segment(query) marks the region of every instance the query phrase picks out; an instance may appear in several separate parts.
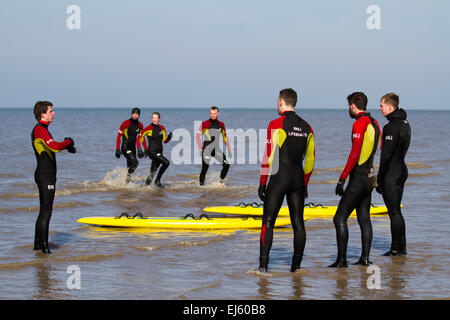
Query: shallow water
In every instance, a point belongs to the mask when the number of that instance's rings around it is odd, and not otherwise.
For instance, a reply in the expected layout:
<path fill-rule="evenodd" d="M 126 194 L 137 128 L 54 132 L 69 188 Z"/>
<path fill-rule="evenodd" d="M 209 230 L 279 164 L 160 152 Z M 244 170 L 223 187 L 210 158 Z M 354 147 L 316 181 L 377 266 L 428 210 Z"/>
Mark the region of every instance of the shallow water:
<path fill-rule="evenodd" d="M 388 216 L 372 218 L 374 235 L 370 260 L 380 269 L 380 289 L 369 289 L 367 283 L 372 273 L 365 267 L 352 265 L 345 269 L 327 269 L 336 257 L 336 244 L 334 227 L 331 219 L 308 220 L 306 248 L 301 270 L 293 274 L 289 272 L 292 249 L 292 231 L 290 227 L 276 229 L 270 258 L 269 275 L 262 276 L 256 273 L 259 251 L 259 230 L 201 231 L 179 231 L 140 229 L 129 230 L 89 227 L 77 223 L 78 218 L 90 216 L 114 216 L 124 212 L 141 212 L 148 216 L 183 216 L 189 213 L 199 216 L 205 206 L 234 204 L 258 201 L 259 164 L 238 164 L 234 158 L 224 189 L 218 184 L 220 165 L 211 164 L 205 187 L 198 187 L 199 164 L 175 164 L 172 151 L 182 140 L 175 140 L 165 146 L 164 154 L 173 161 L 163 178 L 166 188 L 162 190 L 144 186 L 151 162 L 143 158 L 130 184 L 125 184 L 125 160 L 114 158 L 116 132 L 121 122 L 130 116 L 127 109 L 62 109 L 55 107 L 56 117 L 49 129 L 58 142 L 68 135 L 74 138 L 78 152 L 74 155 L 63 152 L 57 154 L 58 170 L 55 205 L 50 227 L 51 256 L 33 251 L 34 225 L 39 208 L 37 188 L 33 179 L 35 164 L 29 135 L 35 123 L 31 109 L 0 109 L 3 121 L 0 130 L 0 222 L 3 227 L 0 237 L 0 299 L 429 299 L 450 298 L 449 203 L 449 178 L 450 154 L 448 145 L 430 136 L 429 127 L 434 128 L 436 136 L 449 137 L 450 129 L 442 124 L 450 119 L 450 112 L 409 111 L 408 115 L 413 131 L 412 143 L 407 158 L 409 173 L 403 201 L 407 229 L 408 255 L 399 257 L 383 257 L 390 245 L 390 229 Z M 346 110 L 297 110 L 313 126 L 316 143 L 316 168 L 311 180 L 308 201 L 336 206 L 339 199 L 334 194 L 334 186 L 349 154 L 351 122 Z M 220 117 L 229 129 L 265 129 L 269 121 L 277 116 L 273 110 L 255 110 L 223 109 Z M 197 130 L 193 122 L 208 119 L 207 109 L 171 109 L 162 111 L 161 123 L 170 131 L 182 129 L 192 134 Z M 360 231 L 355 219 L 349 219 L 349 262 L 355 262 L 360 256 Z M 71 275 L 66 271 L 75 264 L 80 270 L 80 289 L 68 289 L 67 282 Z M 260 150 L 253 145 L 246 148 L 246 163 Z M 143 109 L 141 119 L 147 126 L 153 110 Z M 376 110 L 372 112 L 382 127 L 386 122 Z M 373 193 L 373 204 L 383 205 L 380 195 Z M 191 140 L 191 158 L 197 152 Z M 239 153 L 238 146 L 233 146 L 234 156 Z"/>

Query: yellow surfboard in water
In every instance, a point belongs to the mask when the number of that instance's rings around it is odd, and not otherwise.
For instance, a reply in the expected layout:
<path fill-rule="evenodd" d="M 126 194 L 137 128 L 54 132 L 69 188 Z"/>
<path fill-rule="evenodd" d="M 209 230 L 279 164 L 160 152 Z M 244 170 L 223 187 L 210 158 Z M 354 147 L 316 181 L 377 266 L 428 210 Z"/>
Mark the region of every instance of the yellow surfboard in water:
<path fill-rule="evenodd" d="M 244 229 L 261 228 L 263 220 L 252 217 L 240 218 L 208 218 L 204 217 L 202 218 L 166 217 L 141 217 L 131 218 L 123 217 L 119 218 L 115 217 L 86 217 L 78 220 L 79 223 L 96 226 L 130 228 L 147 228 L 170 229 Z M 276 220 L 275 228 L 290 225 L 290 218 L 280 218 Z"/>
<path fill-rule="evenodd" d="M 262 216 L 263 212 L 263 207 L 243 206 L 238 206 L 223 206 L 207 207 L 202 210 L 206 212 L 226 214 L 244 215 L 255 216 Z M 333 217 L 337 210 L 337 206 L 316 206 L 312 207 L 304 207 L 304 219 Z M 370 209 L 370 214 L 375 215 L 386 214 L 388 210 L 386 206 L 372 206 Z M 287 206 L 283 206 L 280 210 L 278 216 L 281 217 L 285 217 L 289 216 L 289 210 Z M 351 213 L 351 217 L 356 217 L 356 209 Z"/>

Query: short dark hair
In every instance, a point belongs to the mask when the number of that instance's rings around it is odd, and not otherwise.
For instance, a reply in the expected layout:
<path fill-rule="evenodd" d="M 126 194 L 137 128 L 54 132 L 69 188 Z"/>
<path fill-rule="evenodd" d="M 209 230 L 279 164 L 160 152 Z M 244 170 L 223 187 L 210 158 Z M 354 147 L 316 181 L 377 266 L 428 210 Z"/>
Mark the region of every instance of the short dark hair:
<path fill-rule="evenodd" d="M 219 108 L 216 106 L 211 106 L 210 110 L 217 110 L 219 113 Z"/>
<path fill-rule="evenodd" d="M 152 116 L 156 114 L 157 116 L 158 114 L 159 119 L 161 117 L 159 112 L 154 112 L 153 111 Z"/>
<path fill-rule="evenodd" d="M 347 99 L 349 105 L 354 104 L 360 110 L 364 110 L 365 112 L 367 105 L 368 101 L 367 97 L 364 93 L 360 92 L 353 92 L 352 94 L 348 95 Z"/>
<path fill-rule="evenodd" d="M 399 97 L 397 94 L 393 93 L 387 93 L 382 97 L 380 101 L 383 101 L 384 98 L 384 102 L 393 106 L 394 109 L 397 109 L 399 104 Z"/>
<path fill-rule="evenodd" d="M 280 91 L 279 96 L 279 98 L 284 100 L 287 106 L 288 105 L 294 107 L 296 106 L 297 100 L 297 94 L 292 88 L 288 88 Z"/>
<path fill-rule="evenodd" d="M 51 102 L 47 101 L 38 101 L 35 103 L 34 110 L 34 114 L 37 121 L 41 120 L 41 114 L 44 113 L 44 115 L 47 111 L 49 106 L 53 106 L 53 104 Z"/>

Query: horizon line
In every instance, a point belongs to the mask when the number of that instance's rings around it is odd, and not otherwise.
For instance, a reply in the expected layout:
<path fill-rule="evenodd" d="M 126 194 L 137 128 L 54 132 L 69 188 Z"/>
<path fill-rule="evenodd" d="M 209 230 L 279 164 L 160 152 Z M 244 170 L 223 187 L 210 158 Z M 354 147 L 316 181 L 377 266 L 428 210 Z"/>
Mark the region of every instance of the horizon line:
<path fill-rule="evenodd" d="M 111 107 L 101 106 L 90 107 L 82 106 L 78 107 L 64 106 L 58 106 L 57 109 L 128 109 L 134 107 L 138 107 L 141 109 L 205 109 L 210 108 L 209 106 L 201 107 L 196 106 L 196 107 L 154 107 L 132 106 L 126 106 L 128 107 L 120 106 L 115 106 Z M 399 106 L 406 110 L 429 111 L 450 111 L 450 107 L 436 108 L 410 107 L 406 108 Z M 267 107 L 254 107 L 248 106 L 244 107 L 232 106 L 223 106 L 219 109 L 250 109 L 248 110 L 257 109 L 262 109 L 266 110 L 275 109 L 277 108 L 273 106 Z M 346 107 L 299 107 L 298 105 L 297 110 L 313 110 L 317 109 L 324 110 L 340 110 L 348 108 Z M 21 107 L 23 106 L 15 107 L 8 107 L 0 106 L 0 109 L 29 109 L 33 108 L 32 106 L 28 107 Z M 378 110 L 378 108 L 370 108 L 370 107 L 366 110 Z"/>

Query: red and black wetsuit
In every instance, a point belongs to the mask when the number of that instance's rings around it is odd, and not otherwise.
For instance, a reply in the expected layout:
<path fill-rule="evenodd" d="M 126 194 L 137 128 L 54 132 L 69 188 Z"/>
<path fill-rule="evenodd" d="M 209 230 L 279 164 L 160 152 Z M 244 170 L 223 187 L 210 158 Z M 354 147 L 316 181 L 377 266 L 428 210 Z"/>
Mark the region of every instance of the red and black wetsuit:
<path fill-rule="evenodd" d="M 138 136 L 143 129 L 143 125 L 140 121 L 130 118 L 122 123 L 119 129 L 116 141 L 116 150 L 121 149 L 122 154 L 126 157 L 127 161 L 128 174 L 131 175 L 136 169 L 139 163 L 136 157 L 136 141 Z M 120 143 L 122 137 L 122 144 L 120 148 Z"/>
<path fill-rule="evenodd" d="M 262 163 L 260 185 L 265 186 L 269 177 L 264 203 L 263 218 L 260 240 L 260 269 L 266 270 L 273 238 L 273 230 L 278 213 L 282 205 L 285 194 L 289 209 L 291 222 L 294 233 L 294 249 L 293 264 L 299 267 L 303 254 L 306 238 L 303 215 L 306 188 L 313 170 L 315 161 L 315 151 L 314 134 L 310 125 L 293 111 L 286 111 L 278 118 L 270 122 L 267 131 L 267 141 Z M 305 158 L 305 166 L 302 165 Z"/>
<path fill-rule="evenodd" d="M 382 193 L 387 208 L 391 223 L 391 234 L 392 236 L 391 249 L 387 254 L 406 254 L 406 240 L 405 221 L 401 212 L 401 202 L 403 193 L 404 185 L 408 176 L 408 170 L 405 161 L 405 157 L 410 144 L 411 134 L 411 130 L 406 113 L 403 109 L 397 109 L 387 116 L 389 123 L 383 127 L 382 139 L 383 143 L 381 151 L 380 164 L 377 180 L 378 184 L 377 190 Z"/>
<path fill-rule="evenodd" d="M 48 123 L 44 121 L 39 121 L 33 129 L 31 133 L 31 139 L 32 145 L 37 161 L 37 166 L 35 172 L 35 181 L 39 190 L 40 209 L 35 228 L 35 234 L 34 249 L 39 250 L 48 246 L 48 235 L 50 219 L 52 214 L 53 204 L 55 193 L 56 176 L 57 172 L 56 157 L 55 153 L 63 150 L 74 144 L 70 139 L 66 139 L 62 142 L 58 142 L 54 141 L 52 136 L 48 130 Z"/>
<path fill-rule="evenodd" d="M 361 230 L 362 252 L 361 257 L 358 263 L 368 263 L 372 239 L 372 227 L 370 219 L 370 213 L 371 197 L 372 191 L 376 184 L 376 180 L 373 166 L 373 162 L 381 131 L 376 120 L 371 117 L 369 113 L 361 112 L 356 115 L 352 130 L 352 148 L 346 165 L 340 177 L 341 181 L 350 176 L 349 182 L 340 201 L 335 215 L 333 220 L 336 230 L 337 236 L 338 256 L 336 262 L 330 267 L 345 267 L 347 264 L 346 259 L 346 255 L 348 239 L 348 233 L 347 220 L 353 210 L 356 209 L 357 219 Z"/>
<path fill-rule="evenodd" d="M 199 179 L 200 185 L 204 185 L 206 175 L 210 162 L 212 156 L 220 163 L 222 163 L 222 169 L 220 175 L 220 179 L 225 179 L 230 166 L 226 158 L 219 145 L 220 143 L 220 136 L 222 136 L 224 141 L 227 146 L 228 150 L 230 150 L 230 145 L 227 139 L 226 131 L 224 123 L 218 120 L 210 120 L 203 121 L 197 133 L 196 137 L 198 146 L 202 153 L 202 168 Z M 204 141 L 202 146 L 201 136 L 204 135 Z"/>
<path fill-rule="evenodd" d="M 142 141 L 144 148 L 152 162 L 150 170 L 150 174 L 145 184 L 149 185 L 153 179 L 157 170 L 158 172 L 155 180 L 155 184 L 159 185 L 159 182 L 163 174 L 167 169 L 170 164 L 170 162 L 167 158 L 163 156 L 163 142 L 167 143 L 171 140 L 171 136 L 167 136 L 165 126 L 155 124 L 151 124 L 144 128 L 138 137 L 137 142 L 138 150 Z M 145 137 L 147 137 L 148 141 L 148 148 L 146 142 Z M 161 164 L 161 168 L 158 170 L 158 168 Z"/>

